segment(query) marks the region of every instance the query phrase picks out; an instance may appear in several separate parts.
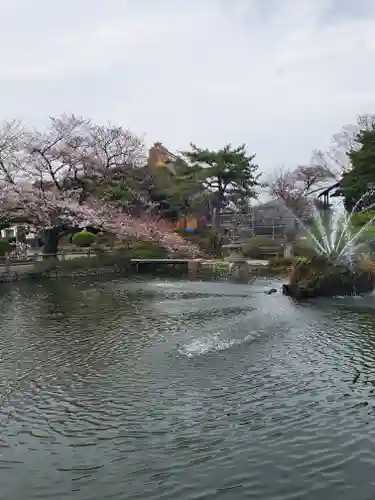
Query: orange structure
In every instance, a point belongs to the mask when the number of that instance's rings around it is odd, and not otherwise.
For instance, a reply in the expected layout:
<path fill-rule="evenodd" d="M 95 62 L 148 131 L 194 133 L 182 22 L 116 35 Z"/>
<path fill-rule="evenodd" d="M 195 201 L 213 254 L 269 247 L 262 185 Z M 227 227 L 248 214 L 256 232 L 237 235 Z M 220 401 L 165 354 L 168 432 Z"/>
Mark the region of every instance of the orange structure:
<path fill-rule="evenodd" d="M 180 158 L 171 152 L 160 142 L 157 142 L 150 148 L 149 153 L 148 166 L 151 168 L 167 168 L 172 174 L 176 174 L 174 167 L 174 163 L 178 161 L 181 162 L 181 158 Z M 184 217 L 175 222 L 175 229 L 184 229 L 193 232 L 197 230 L 199 223 L 198 219 L 194 217 Z"/>
<path fill-rule="evenodd" d="M 151 168 L 161 168 L 165 167 L 169 169 L 173 173 L 175 173 L 173 166 L 173 163 L 179 160 L 179 158 L 168 150 L 168 149 L 163 146 L 161 142 L 157 142 L 150 148 L 149 153 L 148 166 Z"/>
<path fill-rule="evenodd" d="M 175 222 L 175 229 L 185 229 L 186 231 L 195 232 L 198 228 L 199 222 L 197 218 L 195 217 L 184 217 Z"/>

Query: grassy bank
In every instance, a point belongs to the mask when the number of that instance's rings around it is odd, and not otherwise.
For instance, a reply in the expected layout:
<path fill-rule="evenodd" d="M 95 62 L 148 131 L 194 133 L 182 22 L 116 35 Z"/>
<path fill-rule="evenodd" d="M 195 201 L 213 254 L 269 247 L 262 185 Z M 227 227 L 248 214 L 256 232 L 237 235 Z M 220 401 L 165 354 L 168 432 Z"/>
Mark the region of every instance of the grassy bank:
<path fill-rule="evenodd" d="M 48 260 L 41 262 L 37 262 L 27 274 L 30 279 L 40 279 L 46 277 L 71 276 L 119 273 L 125 276 L 140 274 L 145 274 L 169 276 L 181 276 L 187 274 L 187 265 L 173 263 L 173 266 L 167 262 L 153 263 L 142 263 L 132 262 L 132 259 L 163 259 L 159 256 L 155 257 L 145 256 L 124 250 L 122 251 L 117 251 L 93 254 L 89 256 L 78 257 L 73 259 L 59 261 L 55 260 Z"/>
<path fill-rule="evenodd" d="M 15 266 L 0 277 L 1 282 L 7 282 L 25 279 L 40 280 L 46 278 L 96 276 L 108 274 L 118 274 L 125 277 L 129 276 L 142 275 L 168 277 L 196 277 L 202 279 L 230 279 L 238 278 L 246 280 L 246 276 L 283 276 L 288 274 L 294 259 L 276 258 L 270 259 L 267 265 L 235 264 L 223 259 L 203 260 L 197 263 L 196 273 L 191 273 L 188 262 L 169 260 L 163 256 L 135 253 L 127 249 L 121 249 L 110 251 L 93 253 L 89 255 L 64 260 L 50 259 L 29 264 L 27 269 Z M 135 262 L 131 259 L 164 259 L 159 262 Z"/>

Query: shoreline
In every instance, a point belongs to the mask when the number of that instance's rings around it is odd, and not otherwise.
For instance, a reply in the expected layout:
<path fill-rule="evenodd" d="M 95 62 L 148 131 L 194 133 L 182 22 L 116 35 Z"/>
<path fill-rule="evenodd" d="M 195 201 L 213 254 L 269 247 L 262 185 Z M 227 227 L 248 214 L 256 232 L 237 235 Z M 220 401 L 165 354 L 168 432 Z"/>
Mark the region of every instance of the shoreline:
<path fill-rule="evenodd" d="M 98 257 L 82 257 L 75 259 L 59 261 L 58 265 L 49 268 L 45 266 L 43 262 L 17 265 L 7 271 L 0 272 L 0 283 L 9 283 L 24 280 L 56 279 L 66 277 L 76 278 L 90 276 L 101 276 L 113 274 L 121 274 L 125 277 L 144 275 L 171 277 L 187 277 L 192 279 L 209 278 L 223 279 L 227 278 L 244 279 L 257 275 L 273 275 L 279 276 L 287 273 L 288 269 L 284 267 L 280 268 L 273 267 L 266 261 L 247 261 L 231 262 L 226 260 L 194 259 L 122 259 L 115 255 L 109 253 L 106 258 Z M 107 263 L 106 260 L 113 260 Z"/>

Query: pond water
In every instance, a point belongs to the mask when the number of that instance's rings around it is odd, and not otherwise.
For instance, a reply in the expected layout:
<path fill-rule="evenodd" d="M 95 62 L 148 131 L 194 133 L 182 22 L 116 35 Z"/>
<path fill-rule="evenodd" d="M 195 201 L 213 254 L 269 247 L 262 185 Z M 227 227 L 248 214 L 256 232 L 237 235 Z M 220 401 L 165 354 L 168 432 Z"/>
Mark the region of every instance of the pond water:
<path fill-rule="evenodd" d="M 265 295 L 263 291 L 281 283 L 258 279 L 249 285 L 220 282 L 88 280 L 77 282 L 63 279 L 42 284 L 24 283 L 2 286 L 0 301 L 0 497 L 6 500 L 61 499 L 94 500 L 117 499 L 187 499 L 330 500 L 371 500 L 375 495 L 375 297 L 336 299 L 297 304 L 280 294 Z"/>

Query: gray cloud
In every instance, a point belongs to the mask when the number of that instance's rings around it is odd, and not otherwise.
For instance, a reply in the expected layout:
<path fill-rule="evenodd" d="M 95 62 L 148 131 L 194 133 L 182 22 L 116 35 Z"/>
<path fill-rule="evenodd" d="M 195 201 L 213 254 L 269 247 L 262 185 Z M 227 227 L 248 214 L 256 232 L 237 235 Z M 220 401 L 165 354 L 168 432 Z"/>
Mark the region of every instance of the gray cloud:
<path fill-rule="evenodd" d="M 33 125 L 43 126 L 49 116 L 65 112 L 83 114 L 100 122 L 112 121 L 120 123 L 145 136 L 148 144 L 159 139 L 172 149 L 185 149 L 191 140 L 201 146 L 219 147 L 228 142 L 237 143 L 246 142 L 250 151 L 256 152 L 262 169 L 267 170 L 280 163 L 291 165 L 308 161 L 313 147 L 326 147 L 332 133 L 348 122 L 354 121 L 356 114 L 375 110 L 375 68 L 372 63 L 375 55 L 375 9 L 373 0 L 315 0 L 311 2 L 296 0 L 204 0 L 92 0 L 88 2 L 68 0 L 58 3 L 45 0 L 0 0 L 2 24 L 0 51 L 0 96 L 3 118 L 18 116 Z"/>

